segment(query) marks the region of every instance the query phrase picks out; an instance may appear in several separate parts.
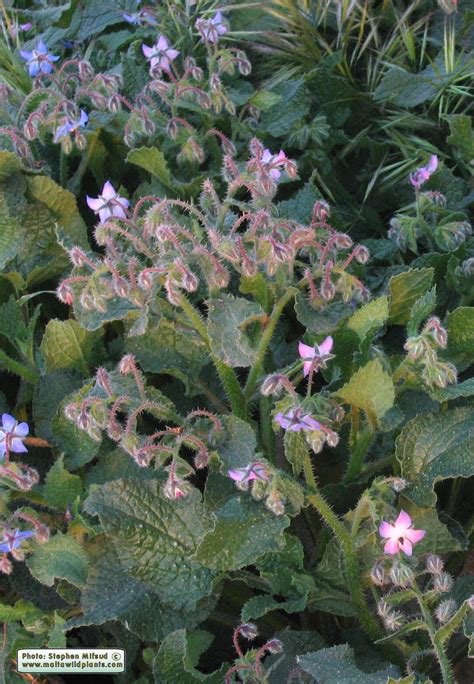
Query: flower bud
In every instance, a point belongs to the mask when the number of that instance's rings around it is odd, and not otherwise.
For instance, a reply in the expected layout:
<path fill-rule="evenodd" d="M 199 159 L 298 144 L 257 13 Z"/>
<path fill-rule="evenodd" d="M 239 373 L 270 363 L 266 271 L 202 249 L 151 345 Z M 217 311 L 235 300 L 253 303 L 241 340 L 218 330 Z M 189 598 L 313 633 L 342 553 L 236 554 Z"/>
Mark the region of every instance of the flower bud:
<path fill-rule="evenodd" d="M 284 499 L 277 490 L 273 490 L 266 499 L 265 503 L 265 507 L 273 513 L 278 516 L 283 515 L 285 511 Z"/>
<path fill-rule="evenodd" d="M 354 252 L 354 256 L 357 262 L 363 264 L 365 264 L 368 260 L 370 256 L 369 250 L 364 246 L 363 245 L 359 245 L 355 248 Z"/>
<path fill-rule="evenodd" d="M 263 382 L 260 391 L 263 396 L 267 396 L 276 395 L 280 394 L 283 388 L 283 382 L 288 381 L 287 377 L 283 375 L 269 375 Z"/>
<path fill-rule="evenodd" d="M 319 430 L 313 430 L 315 431 L 306 432 L 305 434 L 306 440 L 310 447 L 314 452 L 314 453 L 318 453 L 322 451 L 325 441 L 325 437 L 323 432 Z"/>
<path fill-rule="evenodd" d="M 387 583 L 387 579 L 386 575 L 385 570 L 382 564 L 376 563 L 373 567 L 371 571 L 370 576 L 372 583 L 377 586 L 383 586 Z"/>
<path fill-rule="evenodd" d="M 261 648 L 265 648 L 269 653 L 274 654 L 278 654 L 282 652 L 283 650 L 283 644 L 280 640 L 276 639 L 273 639 L 269 641 Z"/>
<path fill-rule="evenodd" d="M 73 294 L 72 290 L 69 285 L 65 283 L 61 283 L 56 290 L 56 294 L 59 300 L 63 303 L 69 305 L 73 305 Z"/>
<path fill-rule="evenodd" d="M 254 640 L 258 635 L 258 630 L 256 625 L 252 623 L 244 623 L 238 627 L 238 631 L 242 637 L 248 640 Z"/>
<path fill-rule="evenodd" d="M 433 575 L 439 575 L 443 570 L 444 565 L 442 560 L 438 555 L 430 554 L 426 560 L 426 571 Z"/>
<path fill-rule="evenodd" d="M 336 447 L 339 442 L 339 435 L 335 432 L 329 429 L 326 433 L 326 441 L 329 447 Z"/>
<path fill-rule="evenodd" d="M 394 564 L 390 571 L 390 578 L 392 582 L 395 586 L 404 588 L 412 584 L 415 576 L 411 568 L 403 564 Z"/>
<path fill-rule="evenodd" d="M 452 587 L 453 583 L 453 579 L 449 573 L 443 571 L 439 574 L 434 576 L 433 581 L 433 586 L 434 590 L 440 593 L 446 593 L 450 591 Z"/>
<path fill-rule="evenodd" d="M 0 562 L 0 572 L 4 574 L 11 574 L 13 567 L 10 561 L 9 561 L 6 553 L 3 553 Z"/>
<path fill-rule="evenodd" d="M 119 363 L 118 368 L 119 373 L 124 374 L 124 375 L 134 373 L 136 369 L 136 365 L 134 355 L 128 354 L 123 357 Z"/>
<path fill-rule="evenodd" d="M 440 602 L 435 611 L 435 616 L 438 621 L 443 624 L 449 621 L 456 611 L 457 607 L 456 602 L 452 599 L 447 599 Z"/>
<path fill-rule="evenodd" d="M 121 109 L 121 102 L 120 98 L 117 94 L 113 94 L 109 99 L 107 103 L 107 108 L 108 108 L 110 112 L 115 113 L 119 112 Z"/>

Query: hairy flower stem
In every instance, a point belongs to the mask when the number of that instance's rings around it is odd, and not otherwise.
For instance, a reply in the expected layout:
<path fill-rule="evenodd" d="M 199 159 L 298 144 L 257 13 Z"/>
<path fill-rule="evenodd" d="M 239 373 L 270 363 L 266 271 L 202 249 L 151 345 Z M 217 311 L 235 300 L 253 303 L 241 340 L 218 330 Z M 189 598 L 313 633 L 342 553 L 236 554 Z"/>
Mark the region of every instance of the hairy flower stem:
<path fill-rule="evenodd" d="M 412 586 L 413 591 L 415 594 L 423 616 L 427 629 L 441 672 L 443 684 L 455 684 L 454 674 L 449 660 L 445 652 L 442 644 L 437 635 L 437 629 L 435 623 L 427 606 L 422 592 L 414 579 Z"/>
<path fill-rule="evenodd" d="M 298 289 L 290 287 L 286 291 L 282 297 L 275 303 L 271 316 L 263 333 L 258 346 L 256 359 L 249 373 L 245 387 L 244 394 L 247 401 L 251 400 L 258 380 L 263 371 L 264 360 L 270 342 L 275 330 L 277 324 L 282 314 L 285 307 L 291 299 L 293 299 Z"/>
<path fill-rule="evenodd" d="M 212 351 L 210 339 L 204 322 L 201 315 L 184 295 L 180 295 L 180 305 L 190 321 L 207 346 L 210 355 L 225 391 L 233 412 L 238 417 L 248 421 L 247 404 L 242 389 L 233 369 L 225 364 L 215 356 Z"/>
<path fill-rule="evenodd" d="M 39 376 L 37 372 L 29 368 L 23 364 L 11 358 L 2 350 L 0 350 L 0 368 L 4 368 L 8 371 L 20 377 L 28 382 L 34 383 L 38 382 Z"/>
<path fill-rule="evenodd" d="M 310 454 L 307 453 L 304 460 L 304 472 L 306 483 L 310 492 L 308 499 L 334 534 L 342 548 L 348 585 L 352 600 L 357 610 L 361 625 L 365 632 L 374 640 L 381 638 L 382 632 L 375 618 L 369 610 L 363 588 L 361 574 L 357 557 L 350 533 L 345 527 L 326 500 L 320 491 L 313 472 Z"/>

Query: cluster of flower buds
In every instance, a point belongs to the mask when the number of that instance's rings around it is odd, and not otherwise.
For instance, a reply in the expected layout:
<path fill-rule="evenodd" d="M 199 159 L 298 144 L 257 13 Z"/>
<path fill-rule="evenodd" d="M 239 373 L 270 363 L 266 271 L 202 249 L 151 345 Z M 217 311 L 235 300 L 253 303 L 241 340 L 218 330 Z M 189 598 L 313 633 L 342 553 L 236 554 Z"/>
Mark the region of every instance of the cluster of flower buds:
<path fill-rule="evenodd" d="M 219 39 L 228 29 L 221 13 L 217 12 L 216 16 L 197 19 L 196 27 L 208 47 L 206 69 L 202 69 L 192 56 L 183 57 L 170 43 L 166 36 L 159 34 L 153 46 L 143 45 L 143 57 L 149 61 L 151 79 L 131 102 L 124 94 L 121 79 L 116 74 L 94 73 L 89 61 L 72 58 L 61 63 L 60 57 L 51 53 L 41 40 L 33 51 L 19 51 L 33 80 L 32 92 L 20 102 L 13 89 L 3 87 L 5 98 L 18 112 L 19 128 L 11 127 L 0 128 L 0 134 L 21 156 L 32 157 L 28 142 L 38 139 L 45 143 L 47 134 L 52 134 L 54 142 L 60 144 L 64 153 L 69 154 L 75 148 L 82 150 L 86 148 L 89 117 L 92 110 L 116 112 L 123 110 L 129 111 L 124 130 L 124 141 L 131 148 L 140 138 L 153 136 L 158 128 L 165 129 L 172 139 L 179 137 L 181 151 L 177 156 L 177 160 L 202 164 L 206 156 L 203 146 L 205 139 L 213 137 L 220 141 L 227 155 L 233 150 L 233 145 L 219 130 L 209 129 L 207 112 L 212 111 L 218 114 L 224 109 L 233 116 L 237 111 L 223 76 L 236 73 L 247 76 L 252 69 L 246 54 L 237 48 L 219 46 Z M 142 8 L 134 14 L 123 14 L 124 19 L 131 24 L 156 24 L 156 14 L 152 8 Z M 201 130 L 187 120 L 190 100 L 206 113 L 206 128 Z M 258 112 L 255 107 L 244 105 L 238 124 L 243 127 L 248 119 L 250 131 Z"/>
<path fill-rule="evenodd" d="M 439 360 L 438 356 L 437 349 L 445 349 L 447 344 L 447 333 L 437 317 L 430 317 L 426 322 L 420 334 L 408 338 L 404 346 L 407 353 L 407 360 L 417 369 L 421 369 L 420 376 L 425 384 L 429 387 L 436 387 L 443 388 L 457 381 L 457 370 L 453 364 Z"/>
<path fill-rule="evenodd" d="M 12 570 L 12 565 L 8 557 L 9 553 L 16 561 L 23 561 L 25 558 L 25 552 L 29 547 L 28 542 L 25 550 L 23 544 L 30 538 L 37 543 L 45 543 L 49 538 L 49 528 L 38 519 L 37 514 L 29 509 L 25 509 L 19 508 L 7 519 L 0 524 L 0 551 L 2 555 L 0 562 L 0 572 L 6 574 L 10 574 Z M 21 531 L 18 526 L 19 521 L 27 523 L 31 529 Z"/>
<path fill-rule="evenodd" d="M 401 251 L 410 250 L 416 254 L 418 250 L 418 243 L 420 242 L 430 249 L 439 249 L 443 251 L 452 251 L 464 242 L 472 233 L 472 227 L 466 215 L 462 212 L 454 212 L 446 208 L 447 201 L 445 196 L 439 191 L 420 191 L 421 186 L 426 182 L 437 169 L 438 163 L 436 156 L 433 156 L 427 165 L 416 170 L 410 177 L 410 181 L 416 190 L 416 198 L 413 212 L 398 213 L 391 219 L 388 233 L 388 237 L 393 240 Z"/>
<path fill-rule="evenodd" d="M 252 623 L 244 623 L 237 627 L 233 633 L 233 645 L 238 657 L 237 661 L 227 672 L 225 676 L 225 684 L 231 684 L 235 681 L 235 676 L 242 674 L 246 681 L 251 681 L 257 684 L 263 684 L 268 681 L 267 674 L 264 670 L 262 661 L 266 655 L 279 654 L 283 652 L 283 643 L 278 639 L 270 639 L 257 649 L 251 649 L 244 654 L 239 642 L 239 638 L 243 638 L 249 641 L 253 641 L 258 635 L 257 627 Z"/>
<path fill-rule="evenodd" d="M 299 256 L 304 256 L 307 264 L 301 267 L 301 286 L 307 286 L 312 307 L 321 308 L 338 295 L 346 302 L 367 299 L 367 290 L 359 279 L 350 272 L 349 266 L 353 260 L 363 263 L 369 258 L 366 247 L 353 245 L 349 236 L 337 232 L 326 223 L 328 209 L 325 203 L 316 203 L 311 225 L 304 226 L 292 220 L 276 217 L 267 201 L 262 207 L 262 197 L 277 185 L 283 171 L 291 177 L 295 171 L 294 163 L 286 158 L 283 152 L 271 155 L 256 139 L 251 142 L 252 156 L 244 172 L 238 169 L 230 156 L 226 155 L 223 162 L 231 174 L 226 195 L 221 202 L 212 181 L 206 181 L 203 186 L 200 208 L 181 200 L 142 197 L 132 211 L 125 197 L 120 197 L 108 181 L 97 198 L 87 198 L 90 208 L 98 214 L 99 222 L 95 229 L 96 242 L 106 250 L 104 256 L 87 255 L 78 246 L 69 251 L 76 271 L 58 288 L 58 296 L 65 303 L 78 303 L 83 309 L 103 311 L 118 298 L 125 300 L 129 310 L 146 307 L 150 299 L 154 299 L 159 288 L 163 288 L 169 301 L 179 306 L 183 293 L 196 291 L 204 279 L 210 293 L 226 287 L 229 281 L 231 268 L 242 276 L 251 277 L 262 271 L 270 278 L 281 272 L 285 278 L 294 271 Z M 242 189 L 250 191 L 251 199 L 246 203 L 234 200 L 234 195 Z M 239 213 L 236 219 L 232 210 L 235 204 Z"/>
<path fill-rule="evenodd" d="M 169 499 L 180 499 L 192 490 L 187 478 L 208 465 L 210 456 L 210 445 L 224 429 L 218 416 L 204 409 L 196 409 L 183 418 L 176 413 L 171 402 L 155 389 L 146 387 L 143 376 L 133 356 L 126 354 L 119 363 L 116 371 L 107 372 L 103 367 L 97 370 L 94 387 L 84 396 L 66 405 L 64 415 L 95 440 L 102 441 L 102 430 L 142 467 L 150 466 L 154 461 L 155 467 L 164 466 L 168 476 L 162 493 Z M 146 414 L 164 424 L 150 434 L 139 433 L 138 420 Z M 179 454 L 183 449 L 194 452 L 192 465 Z M 170 427 L 167 422 L 175 422 L 175 427 Z"/>

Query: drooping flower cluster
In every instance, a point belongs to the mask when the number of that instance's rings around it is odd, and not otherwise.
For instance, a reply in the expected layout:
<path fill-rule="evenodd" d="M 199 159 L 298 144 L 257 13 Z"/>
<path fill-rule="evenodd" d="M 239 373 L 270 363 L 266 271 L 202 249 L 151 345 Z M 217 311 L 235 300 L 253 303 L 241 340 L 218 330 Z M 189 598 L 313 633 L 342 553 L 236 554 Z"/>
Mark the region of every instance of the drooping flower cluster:
<path fill-rule="evenodd" d="M 143 376 L 132 355 L 125 355 L 119 363 L 116 371 L 108 372 L 101 367 L 96 374 L 95 385 L 85 397 L 65 406 L 65 416 L 96 441 L 101 441 L 103 431 L 142 467 L 150 466 L 154 462 L 156 467 L 163 466 L 168 475 L 163 491 L 165 496 L 172 499 L 180 499 L 193 489 L 186 479 L 209 464 L 210 445 L 224 433 L 221 421 L 212 413 L 204 409 L 192 411 L 184 418 L 177 414 L 172 403 L 156 389 L 146 387 Z M 146 435 L 139 430 L 138 420 L 146 415 L 157 424 L 157 429 Z M 194 452 L 193 466 L 179 453 L 183 450 L 190 450 Z"/>
<path fill-rule="evenodd" d="M 420 334 L 409 337 L 404 346 L 407 353 L 407 360 L 401 366 L 397 374 L 402 377 L 411 372 L 410 381 L 420 378 L 430 388 L 436 387 L 443 388 L 457 381 L 457 370 L 455 366 L 448 362 L 441 361 L 438 357 L 437 349 L 445 349 L 447 345 L 447 332 L 437 317 L 432 317 L 426 321 Z"/>
<path fill-rule="evenodd" d="M 438 158 L 433 154 L 426 166 L 420 168 L 410 175 L 410 183 L 416 188 L 415 209 L 397 213 L 390 221 L 388 237 L 393 240 L 401 251 L 410 250 L 417 254 L 419 243 L 426 246 L 430 251 L 452 251 L 464 242 L 472 233 L 472 227 L 465 212 L 448 209 L 446 197 L 440 191 L 429 191 L 421 192 L 421 188 L 438 169 Z"/>

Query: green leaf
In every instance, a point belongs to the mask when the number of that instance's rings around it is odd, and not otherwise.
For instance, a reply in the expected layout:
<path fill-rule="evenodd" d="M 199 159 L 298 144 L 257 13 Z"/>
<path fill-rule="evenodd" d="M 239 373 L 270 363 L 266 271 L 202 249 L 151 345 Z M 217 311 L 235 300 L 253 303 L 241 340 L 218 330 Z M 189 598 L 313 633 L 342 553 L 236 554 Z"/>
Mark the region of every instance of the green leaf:
<path fill-rule="evenodd" d="M 283 611 L 289 614 L 294 613 L 300 613 L 306 608 L 307 600 L 307 596 L 301 596 L 297 598 L 283 601 L 279 600 L 270 595 L 259 595 L 248 600 L 243 607 L 241 615 L 241 622 L 248 622 L 253 620 L 257 620 L 274 610 Z"/>
<path fill-rule="evenodd" d="M 77 497 L 81 496 L 83 488 L 81 478 L 68 472 L 64 467 L 64 455 L 61 455 L 51 468 L 46 476 L 44 484 L 42 488 L 42 496 L 49 505 L 57 510 L 64 511 L 69 504 L 73 504 Z"/>
<path fill-rule="evenodd" d="M 474 361 L 474 307 L 461 307 L 448 314 L 447 321 L 448 340 L 447 355 L 458 365 L 462 365 L 465 367 Z"/>
<path fill-rule="evenodd" d="M 295 311 L 299 322 L 306 327 L 308 332 L 317 335 L 326 335 L 334 331 L 341 321 L 350 316 L 353 312 L 353 308 L 347 304 L 340 302 L 333 303 L 320 310 L 313 308 L 309 301 L 307 296 L 302 293 L 298 293 L 295 299 Z"/>
<path fill-rule="evenodd" d="M 472 121 L 470 116 L 463 114 L 455 114 L 444 117 L 448 120 L 451 134 L 447 139 L 447 142 L 457 148 L 461 153 L 464 159 L 467 163 L 471 163 L 474 156 L 474 132 L 472 128 Z"/>
<path fill-rule="evenodd" d="M 300 668 L 315 678 L 319 684 L 386 684 L 389 676 L 395 677 L 399 674 L 393 664 L 382 670 L 370 673 L 364 672 L 358 668 L 355 662 L 353 650 L 346 644 L 330 647 L 308 654 L 297 656 L 297 663 Z"/>
<path fill-rule="evenodd" d="M 276 137 L 284 136 L 292 132 L 294 126 L 304 118 L 309 111 L 311 99 L 312 98 L 302 79 L 282 82 L 270 91 L 281 99 L 264 112 L 259 122 L 259 130 Z M 280 106 L 280 100 L 284 102 L 285 106 Z"/>
<path fill-rule="evenodd" d="M 28 602 L 23 600 L 19 600 L 13 605 L 0 604 L 0 622 L 9 624 L 15 622 L 21 622 L 24 620 L 30 623 L 43 616 L 43 611 L 31 602 Z"/>
<path fill-rule="evenodd" d="M 129 630 L 145 641 L 162 641 L 170 632 L 186 626 L 192 628 L 207 617 L 212 604 L 199 605 L 195 612 L 182 610 L 178 611 L 162 603 L 158 594 L 153 587 L 127 574 L 121 563 L 121 559 L 110 541 L 104 536 L 100 534 L 88 548 L 91 563 L 86 586 L 82 589 L 81 602 L 83 613 L 80 617 L 69 620 L 66 626 L 67 630 L 82 626 L 99 625 L 112 620 L 120 620 Z"/>
<path fill-rule="evenodd" d="M 126 162 L 132 163 L 148 171 L 152 176 L 156 176 L 165 186 L 171 190 L 175 190 L 175 182 L 169 170 L 164 154 L 157 147 L 141 147 L 130 151 L 126 158 Z"/>
<path fill-rule="evenodd" d="M 229 500 L 215 513 L 216 521 L 214 529 L 207 534 L 201 542 L 194 557 L 201 564 L 215 570 L 235 570 L 254 563 L 260 557 L 266 553 L 282 546 L 284 542 L 283 531 L 289 524 L 289 519 L 286 515 L 276 516 L 268 511 L 264 506 L 243 494 L 239 494 Z"/>
<path fill-rule="evenodd" d="M 357 333 L 362 341 L 370 331 L 376 331 L 384 325 L 388 318 L 389 312 L 389 308 L 388 297 L 382 296 L 370 302 L 354 313 L 347 322 L 348 327 Z"/>
<path fill-rule="evenodd" d="M 26 338 L 28 333 L 21 307 L 13 295 L 12 295 L 8 301 L 0 305 L 0 334 L 8 338 L 13 342 L 16 338 L 22 340 Z"/>
<path fill-rule="evenodd" d="M 434 310 L 436 307 L 437 299 L 436 286 L 434 286 L 415 302 L 411 310 L 410 317 L 407 327 L 407 335 L 412 336 L 416 335 L 421 324 Z"/>
<path fill-rule="evenodd" d="M 174 607 L 178 610 L 194 610 L 198 600 L 210 593 L 214 574 L 191 559 L 201 541 L 213 525 L 212 518 L 207 514 L 200 500 L 200 493 L 196 490 L 182 500 L 170 501 L 162 498 L 157 481 L 116 480 L 92 491 L 85 504 L 86 511 L 99 516 L 105 533 L 110 537 L 126 571 L 134 577 L 153 586 L 163 603 Z"/>
<path fill-rule="evenodd" d="M 431 286 L 434 274 L 434 268 L 424 268 L 422 269 L 411 269 L 394 276 L 390 279 L 389 286 L 390 295 L 389 324 L 404 325 L 410 320 L 412 310 L 415 304 L 428 290 Z"/>
<path fill-rule="evenodd" d="M 201 338 L 194 330 L 182 328 L 179 324 L 162 316 L 160 319 L 152 318 L 148 328 L 143 335 L 124 338 L 127 352 L 133 354 L 144 371 L 173 375 L 184 383 L 188 392 L 193 388 L 193 381 L 197 379 L 201 370 L 209 361 L 209 356 L 206 346 Z"/>
<path fill-rule="evenodd" d="M 462 407 L 444 412 L 426 414 L 415 418 L 406 425 L 396 440 L 396 457 L 401 467 L 401 475 L 412 484 L 408 496 L 420 506 L 435 506 L 436 496 L 433 489 L 436 482 L 448 478 L 474 476 L 474 461 L 472 457 L 474 446 L 474 409 L 466 407 Z"/>
<path fill-rule="evenodd" d="M 370 417 L 381 418 L 394 404 L 395 395 L 393 383 L 391 376 L 384 370 L 379 359 L 376 359 L 369 362 L 352 376 L 349 382 L 344 385 L 341 389 L 337 391 L 337 395 L 345 402 L 354 407 L 361 409 Z"/>
<path fill-rule="evenodd" d="M 153 663 L 153 670 L 155 677 L 155 681 L 164 684 L 195 684 L 202 682 L 209 684 L 222 684 L 227 667 L 223 665 L 219 671 L 206 675 L 195 669 L 198 659 L 202 652 L 208 648 L 211 640 L 206 636 L 208 633 L 202 631 L 191 633 L 184 629 L 180 629 L 169 635 L 162 643 Z"/>
<path fill-rule="evenodd" d="M 265 90 L 258 90 L 251 98 L 250 103 L 262 111 L 265 111 L 269 109 L 273 106 L 277 104 L 282 100 L 282 96 L 274 92 Z"/>
<path fill-rule="evenodd" d="M 227 470 L 231 469 L 244 467 L 255 461 L 255 452 L 257 441 L 255 432 L 248 422 L 231 415 L 232 416 L 226 416 L 221 419 L 224 429 L 224 433 L 220 435 L 216 444 L 216 449 L 220 459 L 224 465 L 223 473 L 227 475 Z"/>
<path fill-rule="evenodd" d="M 48 586 L 53 586 L 55 579 L 57 578 L 66 580 L 75 586 L 81 587 L 86 583 L 87 575 L 87 556 L 83 548 L 73 537 L 58 532 L 45 543 L 37 546 L 35 550 L 27 559 L 27 565 L 32 575 L 39 581 Z"/>
<path fill-rule="evenodd" d="M 63 629 L 66 621 L 56 611 L 54 614 L 54 623 L 51 629 L 49 634 L 49 638 L 47 644 L 46 644 L 48 648 L 65 648 L 67 645 L 67 640 L 66 635 Z"/>
<path fill-rule="evenodd" d="M 24 169 L 21 159 L 15 154 L 11 152 L 3 150 L 0 150 L 0 183 L 4 183 L 11 175 Z"/>
<path fill-rule="evenodd" d="M 443 389 L 435 388 L 430 391 L 430 396 L 438 402 L 443 402 L 455 399 L 474 396 L 474 378 L 470 378 L 458 384 L 449 386 Z"/>
<path fill-rule="evenodd" d="M 248 333 L 250 324 L 263 318 L 264 312 L 258 304 L 242 298 L 236 298 L 229 294 L 225 294 L 218 298 L 213 298 L 208 301 L 209 310 L 208 317 L 208 329 L 212 350 L 219 359 L 231 367 L 247 367 L 252 365 L 257 357 L 256 342 L 251 340 Z"/>
<path fill-rule="evenodd" d="M 76 369 L 88 376 L 91 369 L 97 366 L 101 353 L 101 343 L 102 331 L 90 332 L 83 329 L 73 320 L 61 321 L 57 319 L 52 319 L 47 324 L 40 348 L 44 358 L 47 372 L 61 368 Z"/>

